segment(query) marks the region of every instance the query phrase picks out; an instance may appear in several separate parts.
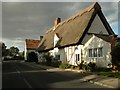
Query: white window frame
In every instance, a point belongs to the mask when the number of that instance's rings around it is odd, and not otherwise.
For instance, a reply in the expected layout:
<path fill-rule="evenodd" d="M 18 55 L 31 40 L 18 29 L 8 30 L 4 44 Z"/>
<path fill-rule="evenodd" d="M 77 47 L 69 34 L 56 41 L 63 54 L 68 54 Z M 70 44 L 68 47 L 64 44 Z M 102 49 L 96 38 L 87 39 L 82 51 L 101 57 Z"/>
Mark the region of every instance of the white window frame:
<path fill-rule="evenodd" d="M 87 57 L 92 58 L 98 58 L 103 57 L 103 47 L 100 47 L 96 48 L 92 48 L 88 49 L 88 54 L 89 56 Z"/>

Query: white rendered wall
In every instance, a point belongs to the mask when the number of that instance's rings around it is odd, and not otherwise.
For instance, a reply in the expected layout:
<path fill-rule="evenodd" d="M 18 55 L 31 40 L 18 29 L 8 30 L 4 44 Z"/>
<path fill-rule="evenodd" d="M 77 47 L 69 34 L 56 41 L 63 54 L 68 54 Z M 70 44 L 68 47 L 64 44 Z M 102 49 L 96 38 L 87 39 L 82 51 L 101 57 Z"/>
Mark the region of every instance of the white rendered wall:
<path fill-rule="evenodd" d="M 111 57 L 110 53 L 111 51 L 111 47 L 110 43 L 107 42 L 99 38 L 94 35 L 93 36 L 90 40 L 89 38 L 89 41 L 83 46 L 82 50 L 83 54 L 83 60 L 87 62 L 93 61 L 91 62 L 96 62 L 97 66 L 102 67 L 107 67 L 108 64 L 111 63 Z M 103 55 L 102 57 L 89 57 L 89 51 L 87 50 L 95 48 L 97 48 L 101 47 L 103 48 L 103 53 L 102 51 Z"/>

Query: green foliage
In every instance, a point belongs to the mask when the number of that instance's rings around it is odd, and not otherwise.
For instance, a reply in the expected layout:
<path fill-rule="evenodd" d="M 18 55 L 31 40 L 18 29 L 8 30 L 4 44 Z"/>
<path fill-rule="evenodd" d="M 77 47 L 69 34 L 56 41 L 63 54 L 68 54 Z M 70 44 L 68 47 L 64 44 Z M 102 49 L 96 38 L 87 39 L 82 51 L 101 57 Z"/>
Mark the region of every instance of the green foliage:
<path fill-rule="evenodd" d="M 82 62 L 79 64 L 79 69 L 83 69 L 85 65 L 84 66 L 84 61 L 80 61 Z"/>
<path fill-rule="evenodd" d="M 6 48 L 5 43 L 2 43 L 2 56 L 7 56 L 8 53 Z"/>
<path fill-rule="evenodd" d="M 53 56 L 50 55 L 50 53 L 46 53 L 42 56 L 46 59 L 46 64 L 49 65 L 51 65 L 51 63 Z"/>
<path fill-rule="evenodd" d="M 120 73 L 107 72 L 99 72 L 98 75 L 106 76 L 111 77 L 119 78 L 120 80 Z"/>
<path fill-rule="evenodd" d="M 94 70 L 94 71 L 99 72 L 110 72 L 111 70 L 111 68 L 98 67 L 97 66 Z"/>
<path fill-rule="evenodd" d="M 96 65 L 96 63 L 92 62 L 91 61 L 88 65 L 91 71 L 95 71 Z"/>
<path fill-rule="evenodd" d="M 28 52 L 27 60 L 31 62 L 36 62 L 37 64 L 38 60 L 38 57 L 36 53 L 34 52 L 30 52 L 29 54 Z"/>
<path fill-rule="evenodd" d="M 86 62 L 82 61 L 81 62 L 78 66 L 79 66 L 79 69 L 88 70 L 89 67 Z"/>
<path fill-rule="evenodd" d="M 52 61 L 51 64 L 51 66 L 55 67 L 59 67 L 61 65 L 61 61 Z"/>
<path fill-rule="evenodd" d="M 15 56 L 19 53 L 19 49 L 16 47 L 12 46 L 12 48 L 11 46 L 9 50 L 11 54 L 11 56 Z"/>
<path fill-rule="evenodd" d="M 69 64 L 63 63 L 59 66 L 59 68 L 68 69 L 66 68 L 71 68 L 71 65 Z"/>
<path fill-rule="evenodd" d="M 118 66 L 119 68 L 120 64 L 120 45 L 118 45 L 114 47 L 111 52 L 112 58 L 112 64 Z"/>

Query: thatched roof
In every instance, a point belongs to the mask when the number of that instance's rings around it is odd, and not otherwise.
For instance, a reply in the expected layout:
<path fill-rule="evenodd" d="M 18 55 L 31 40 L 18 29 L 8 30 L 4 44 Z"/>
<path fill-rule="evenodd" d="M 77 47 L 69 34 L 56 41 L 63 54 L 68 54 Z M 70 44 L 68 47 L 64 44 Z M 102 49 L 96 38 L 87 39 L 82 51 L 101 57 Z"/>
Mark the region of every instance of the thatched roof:
<path fill-rule="evenodd" d="M 40 44 L 39 43 L 38 51 L 46 51 L 54 48 L 54 32 L 51 28 L 50 30 L 46 32 Z"/>
<path fill-rule="evenodd" d="M 58 35 L 60 40 L 58 42 L 56 46 L 57 47 L 61 48 L 64 47 L 72 45 L 81 44 L 81 42 L 89 29 L 90 26 L 96 15 L 97 14 L 98 14 L 106 29 L 110 35 L 114 34 L 114 33 L 106 20 L 101 10 L 101 8 L 99 4 L 97 3 L 93 3 L 92 5 L 87 8 L 83 10 L 79 13 L 62 22 L 58 24 L 57 28 L 54 30 L 50 29 L 45 35 L 42 41 L 39 46 L 38 51 L 46 51 L 54 48 L 54 34 L 57 34 Z"/>

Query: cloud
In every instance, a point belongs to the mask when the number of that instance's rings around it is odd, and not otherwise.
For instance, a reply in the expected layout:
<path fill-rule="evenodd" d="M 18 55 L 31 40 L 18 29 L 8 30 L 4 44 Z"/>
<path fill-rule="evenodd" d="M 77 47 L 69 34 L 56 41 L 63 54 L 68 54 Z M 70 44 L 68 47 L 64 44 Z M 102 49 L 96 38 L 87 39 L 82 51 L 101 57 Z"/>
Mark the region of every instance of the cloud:
<path fill-rule="evenodd" d="M 52 27 L 53 27 L 53 23 L 55 18 L 58 17 L 62 18 L 62 20 L 64 20 L 79 12 L 83 9 L 87 7 L 93 3 L 93 2 L 56 2 L 3 2 L 2 7 L 2 27 L 3 27 L 2 36 L 4 38 L 10 42 L 11 39 L 11 43 L 15 41 L 12 40 L 18 40 L 15 38 L 19 38 L 19 37 L 23 40 L 25 40 L 27 38 L 35 39 L 39 39 L 39 36 L 44 35 L 46 31 Z M 117 3 L 115 2 L 100 2 L 100 4 L 102 8 L 103 13 L 107 19 L 111 26 L 115 26 L 117 23 L 118 17 L 117 19 L 118 12 Z M 23 42 L 22 44 L 24 45 Z"/>
<path fill-rule="evenodd" d="M 82 1 L 76 0 L 1 0 L 4 2 L 118 2 L 120 0 L 86 0 Z"/>
<path fill-rule="evenodd" d="M 113 29 L 119 29 L 114 27 L 118 27 L 118 2 L 100 2 L 100 4 L 102 8 L 103 13 L 105 16 L 105 17 L 110 25 L 112 27 L 113 31 L 118 31 Z"/>
<path fill-rule="evenodd" d="M 2 40 L 2 3 L 0 1 L 0 43 Z"/>

